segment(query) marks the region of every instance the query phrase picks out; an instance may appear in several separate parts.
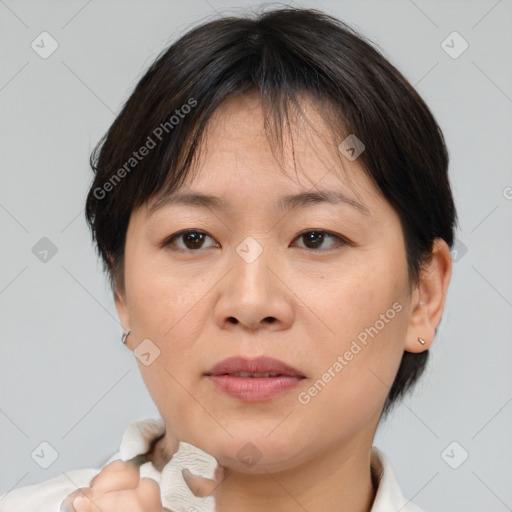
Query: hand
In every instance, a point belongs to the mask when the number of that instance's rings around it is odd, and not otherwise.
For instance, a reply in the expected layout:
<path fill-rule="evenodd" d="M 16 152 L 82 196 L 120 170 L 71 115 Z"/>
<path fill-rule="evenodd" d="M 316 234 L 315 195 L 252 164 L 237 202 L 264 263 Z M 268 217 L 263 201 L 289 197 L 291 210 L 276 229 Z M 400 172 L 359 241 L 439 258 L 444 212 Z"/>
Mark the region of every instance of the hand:
<path fill-rule="evenodd" d="M 153 479 L 147 478 L 140 479 L 140 465 L 130 461 L 115 460 L 103 468 L 100 473 L 91 480 L 89 486 L 78 489 L 69 495 L 61 504 L 61 512 L 162 512 L 162 507 L 160 487 Z M 219 485 L 228 473 L 222 466 L 217 465 L 212 479 L 206 478 L 193 474 L 187 469 L 183 470 L 182 475 L 191 492 L 197 497 L 216 496 Z M 162 435 L 152 441 L 145 460 L 150 460 L 158 471 L 162 471 L 179 447 L 179 441 L 166 436 L 166 444 L 164 444 Z M 167 508 L 163 508 L 163 512 L 174 512 Z M 77 498 L 85 498 L 79 500 L 73 504 Z"/>
<path fill-rule="evenodd" d="M 151 478 L 140 478 L 140 471 L 139 467 L 129 462 L 119 460 L 115 460 L 103 468 L 100 473 L 91 480 L 90 487 L 81 488 L 69 495 L 63 502 L 60 511 L 79 512 L 162 512 L 162 505 L 159 484 Z"/>

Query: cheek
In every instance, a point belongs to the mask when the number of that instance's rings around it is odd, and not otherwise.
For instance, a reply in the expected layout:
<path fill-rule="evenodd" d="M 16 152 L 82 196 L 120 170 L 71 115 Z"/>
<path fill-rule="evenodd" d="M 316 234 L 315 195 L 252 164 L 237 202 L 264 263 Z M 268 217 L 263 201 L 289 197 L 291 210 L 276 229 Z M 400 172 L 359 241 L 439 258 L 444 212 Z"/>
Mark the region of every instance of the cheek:
<path fill-rule="evenodd" d="M 204 368 L 200 364 L 200 354 L 195 346 L 201 335 L 211 307 L 208 303 L 208 293 L 215 283 L 203 273 L 172 269 L 158 263 L 145 264 L 141 258 L 138 265 L 134 263 L 131 268 L 127 268 L 127 295 L 129 299 L 130 316 L 137 340 L 150 339 L 160 351 L 158 356 L 148 367 L 138 360 L 139 369 L 149 391 L 158 407 L 168 407 L 169 401 L 181 411 L 190 406 L 191 398 L 182 386 L 195 397 L 197 392 L 194 388 Z M 161 409 L 162 415 L 167 414 Z"/>
<path fill-rule="evenodd" d="M 304 397 L 304 402 L 308 401 L 321 412 L 342 419 L 350 410 L 350 415 L 362 421 L 374 413 L 380 407 L 388 392 L 398 368 L 403 351 L 403 343 L 407 325 L 402 283 L 398 277 L 402 276 L 403 268 L 393 272 L 391 260 L 386 264 L 372 264 L 344 273 L 342 278 L 326 274 L 321 282 L 326 284 L 308 295 L 306 301 L 310 304 L 316 304 L 316 311 L 326 329 L 322 328 L 322 337 L 312 327 L 309 333 L 310 340 L 315 340 L 316 373 L 313 380 L 313 385 Z M 315 328 L 322 324 L 315 320 Z"/>
<path fill-rule="evenodd" d="M 323 322 L 327 339 L 333 340 L 327 344 L 336 350 L 341 349 L 351 340 L 355 338 L 360 334 L 364 342 L 364 330 L 376 324 L 381 337 L 391 330 L 390 325 L 402 316 L 397 311 L 400 307 L 393 308 L 393 304 L 402 300 L 401 293 L 402 287 L 400 277 L 402 272 L 399 268 L 394 272 L 386 262 L 374 263 L 372 257 L 367 257 L 357 264 L 347 265 L 342 268 L 337 268 L 323 274 L 313 287 L 309 281 L 303 288 L 305 294 L 304 299 Z"/>
<path fill-rule="evenodd" d="M 315 440 L 318 436 L 318 421 L 322 424 L 321 431 L 325 439 L 344 439 L 348 440 L 362 431 L 378 417 L 397 371 L 403 351 L 401 341 L 403 334 L 403 321 L 399 313 L 390 319 L 395 311 L 391 308 L 380 308 L 374 305 L 373 310 L 377 313 L 391 311 L 387 318 L 389 323 L 385 323 L 368 310 L 362 315 L 342 315 L 335 327 L 339 336 L 324 339 L 325 345 L 315 355 L 317 371 L 310 380 L 310 386 L 298 397 L 299 413 L 305 417 L 318 419 L 305 424 L 308 438 Z"/>
<path fill-rule="evenodd" d="M 139 327 L 140 335 L 154 339 L 156 343 L 164 345 L 171 343 L 179 348 L 180 340 L 193 339 L 195 328 L 199 332 L 200 323 L 198 319 L 199 308 L 197 307 L 207 294 L 211 286 L 202 274 L 193 269 L 171 268 L 157 262 L 150 265 L 141 264 L 134 267 L 131 272 L 131 278 L 127 284 L 127 293 L 130 298 L 130 314 L 134 322 Z"/>

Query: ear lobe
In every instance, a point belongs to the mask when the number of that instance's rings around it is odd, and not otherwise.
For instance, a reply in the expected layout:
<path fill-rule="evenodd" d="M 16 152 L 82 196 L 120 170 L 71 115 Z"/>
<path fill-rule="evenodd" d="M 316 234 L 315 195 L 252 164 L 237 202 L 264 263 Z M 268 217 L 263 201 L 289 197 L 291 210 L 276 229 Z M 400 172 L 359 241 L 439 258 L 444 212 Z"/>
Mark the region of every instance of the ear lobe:
<path fill-rule="evenodd" d="M 441 321 L 452 271 L 452 263 L 451 252 L 446 242 L 439 238 L 434 241 L 430 263 L 422 273 L 417 288 L 413 291 L 411 306 L 410 318 L 404 350 L 413 353 L 418 353 L 428 349 L 433 343 L 437 327 Z M 423 345 L 418 338 L 425 340 Z"/>

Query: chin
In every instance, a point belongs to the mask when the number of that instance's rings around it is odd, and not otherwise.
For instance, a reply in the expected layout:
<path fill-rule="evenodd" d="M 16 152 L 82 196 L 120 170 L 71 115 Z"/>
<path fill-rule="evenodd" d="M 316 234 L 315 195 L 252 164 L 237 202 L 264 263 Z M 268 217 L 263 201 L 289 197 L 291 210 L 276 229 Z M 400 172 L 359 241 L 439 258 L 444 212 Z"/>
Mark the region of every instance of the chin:
<path fill-rule="evenodd" d="M 246 432 L 243 439 L 236 438 L 227 440 L 220 446 L 212 447 L 212 454 L 222 466 L 241 473 L 248 474 L 264 474 L 270 472 L 274 473 L 289 469 L 300 463 L 298 454 L 293 451 L 298 449 L 298 445 L 287 441 L 283 444 L 280 440 L 254 436 L 252 439 L 248 437 Z"/>

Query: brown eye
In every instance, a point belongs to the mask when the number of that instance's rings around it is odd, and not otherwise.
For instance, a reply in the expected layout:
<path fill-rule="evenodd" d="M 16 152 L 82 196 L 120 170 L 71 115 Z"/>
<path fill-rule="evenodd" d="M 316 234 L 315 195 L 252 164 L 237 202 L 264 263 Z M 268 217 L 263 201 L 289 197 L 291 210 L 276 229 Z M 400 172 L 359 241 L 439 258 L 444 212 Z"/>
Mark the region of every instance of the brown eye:
<path fill-rule="evenodd" d="M 334 246 L 344 245 L 347 243 L 341 236 L 333 234 L 323 230 L 312 230 L 301 233 L 297 238 L 304 240 L 305 245 L 307 249 L 321 250 L 327 250 Z M 336 240 L 336 244 L 331 244 L 330 246 L 321 248 L 324 241 L 329 238 Z"/>
<path fill-rule="evenodd" d="M 188 230 L 176 234 L 167 239 L 163 242 L 162 246 L 175 245 L 179 249 L 184 250 L 188 250 L 192 251 L 203 248 L 204 242 L 206 238 L 212 238 L 205 233 L 200 231 L 194 230 Z M 183 247 L 174 242 L 178 240 L 183 242 Z"/>
<path fill-rule="evenodd" d="M 302 233 L 295 238 L 302 239 L 304 243 L 303 248 L 313 250 L 319 252 L 348 244 L 347 240 L 340 236 L 323 230 L 310 230 Z M 207 238 L 213 239 L 204 232 L 196 230 L 187 230 L 175 234 L 167 238 L 160 246 L 171 246 L 172 250 L 192 251 L 209 248 L 203 244 Z M 325 248 L 325 241 L 331 239 L 336 241 Z M 209 247 L 214 247 L 214 244 Z"/>

